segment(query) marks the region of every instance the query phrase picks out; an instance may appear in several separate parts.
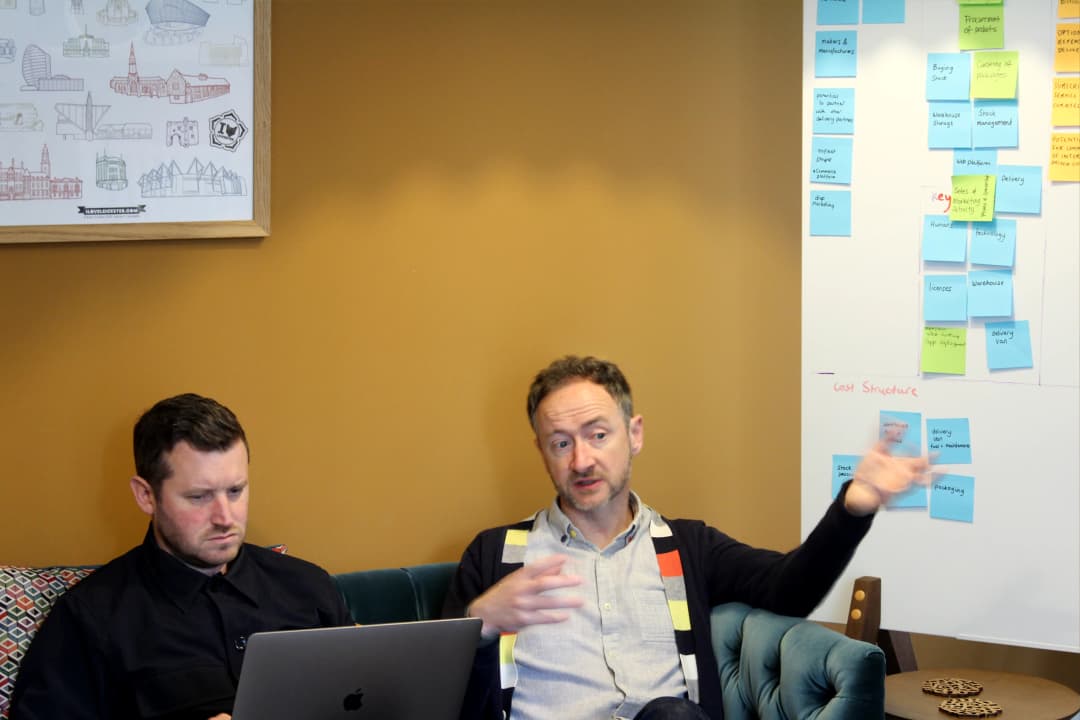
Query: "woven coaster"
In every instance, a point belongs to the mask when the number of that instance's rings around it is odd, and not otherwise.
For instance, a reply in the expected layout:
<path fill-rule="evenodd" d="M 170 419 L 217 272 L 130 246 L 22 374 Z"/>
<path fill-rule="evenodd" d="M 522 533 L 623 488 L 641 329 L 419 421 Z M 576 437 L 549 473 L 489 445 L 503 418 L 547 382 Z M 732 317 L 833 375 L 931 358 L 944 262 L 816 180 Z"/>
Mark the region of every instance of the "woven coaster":
<path fill-rule="evenodd" d="M 929 679 L 922 683 L 922 692 L 930 694 L 948 697 L 966 697 L 976 695 L 982 691 L 983 687 L 980 682 L 959 678 L 946 677 Z"/>
<path fill-rule="evenodd" d="M 968 697 L 954 697 L 943 701 L 939 707 L 940 711 L 952 716 L 961 717 L 987 718 L 1001 714 L 1003 710 L 1001 706 L 996 703 L 978 698 Z"/>

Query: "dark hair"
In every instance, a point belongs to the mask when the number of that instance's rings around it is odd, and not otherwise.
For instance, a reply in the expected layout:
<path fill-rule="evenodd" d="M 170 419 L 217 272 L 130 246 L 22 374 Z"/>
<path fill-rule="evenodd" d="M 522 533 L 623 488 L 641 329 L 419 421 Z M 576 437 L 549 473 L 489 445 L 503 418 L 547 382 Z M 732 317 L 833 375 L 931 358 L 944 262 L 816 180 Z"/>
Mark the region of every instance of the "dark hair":
<path fill-rule="evenodd" d="M 156 495 L 160 489 L 161 483 L 171 475 L 172 470 L 163 456 L 182 441 L 203 452 L 227 450 L 239 440 L 247 447 L 247 440 L 243 429 L 233 412 L 215 400 L 192 393 L 187 393 L 161 400 L 143 414 L 134 426 L 133 439 L 136 474 L 148 482 Z"/>
<path fill-rule="evenodd" d="M 535 429 L 535 413 L 542 400 L 549 394 L 568 382 L 579 379 L 587 380 L 603 387 L 620 407 L 626 421 L 633 417 L 633 404 L 630 386 L 622 372 L 614 363 L 591 356 L 583 357 L 568 355 L 553 362 L 537 374 L 530 387 L 527 400 L 527 412 L 530 423 Z"/>

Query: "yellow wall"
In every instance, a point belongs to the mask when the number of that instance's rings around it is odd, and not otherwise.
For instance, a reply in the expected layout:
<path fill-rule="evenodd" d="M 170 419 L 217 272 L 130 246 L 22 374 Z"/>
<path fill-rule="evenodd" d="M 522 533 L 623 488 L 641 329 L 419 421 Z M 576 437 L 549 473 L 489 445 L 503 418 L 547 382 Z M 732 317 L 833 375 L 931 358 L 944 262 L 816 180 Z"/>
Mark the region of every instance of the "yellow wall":
<path fill-rule="evenodd" d="M 380 2 L 277 0 L 273 5 L 272 235 L 263 241 L 183 241 L 0 247 L 0 456 L 6 461 L 1 561 L 26 564 L 101 562 L 139 540 L 145 524 L 128 494 L 130 427 L 140 412 L 161 396 L 191 390 L 215 396 L 238 411 L 253 444 L 252 542 L 281 542 L 332 571 L 455 559 L 476 529 L 522 517 L 550 499 L 550 487 L 533 448 L 523 409 L 526 385 L 539 366 L 565 352 L 595 353 L 620 361 L 632 382 L 648 430 L 633 482 L 647 500 L 672 516 L 699 516 L 751 543 L 787 549 L 799 540 L 799 454 L 801 17 L 766 4 L 714 2 Z M 1005 648 L 1001 665 L 1054 677 L 1080 676 L 1076 656 Z M 944 641 L 948 651 L 970 665 L 982 656 L 972 644 Z"/>

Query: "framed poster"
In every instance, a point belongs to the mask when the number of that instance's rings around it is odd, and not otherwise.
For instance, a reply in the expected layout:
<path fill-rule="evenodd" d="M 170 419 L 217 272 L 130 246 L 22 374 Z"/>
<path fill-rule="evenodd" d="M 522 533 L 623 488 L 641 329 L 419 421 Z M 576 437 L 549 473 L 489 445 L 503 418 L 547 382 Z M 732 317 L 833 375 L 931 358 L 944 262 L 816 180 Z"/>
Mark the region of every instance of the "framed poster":
<path fill-rule="evenodd" d="M 67 242 L 168 238 L 250 237 L 269 235 L 270 184 L 270 0 L 106 0 L 0 0 L 0 243 Z"/>

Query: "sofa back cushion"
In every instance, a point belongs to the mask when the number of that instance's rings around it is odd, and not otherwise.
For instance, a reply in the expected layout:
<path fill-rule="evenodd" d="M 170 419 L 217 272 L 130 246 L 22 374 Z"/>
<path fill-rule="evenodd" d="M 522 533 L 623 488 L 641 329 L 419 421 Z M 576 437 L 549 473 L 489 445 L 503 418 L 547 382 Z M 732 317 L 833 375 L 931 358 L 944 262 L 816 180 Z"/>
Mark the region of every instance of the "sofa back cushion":
<path fill-rule="evenodd" d="M 86 577 L 93 571 L 94 567 L 58 567 L 30 568 L 11 566 L 0 566 L 0 719 L 7 719 L 9 712 L 11 695 L 19 665 L 38 629 L 58 597 L 64 592 Z"/>

